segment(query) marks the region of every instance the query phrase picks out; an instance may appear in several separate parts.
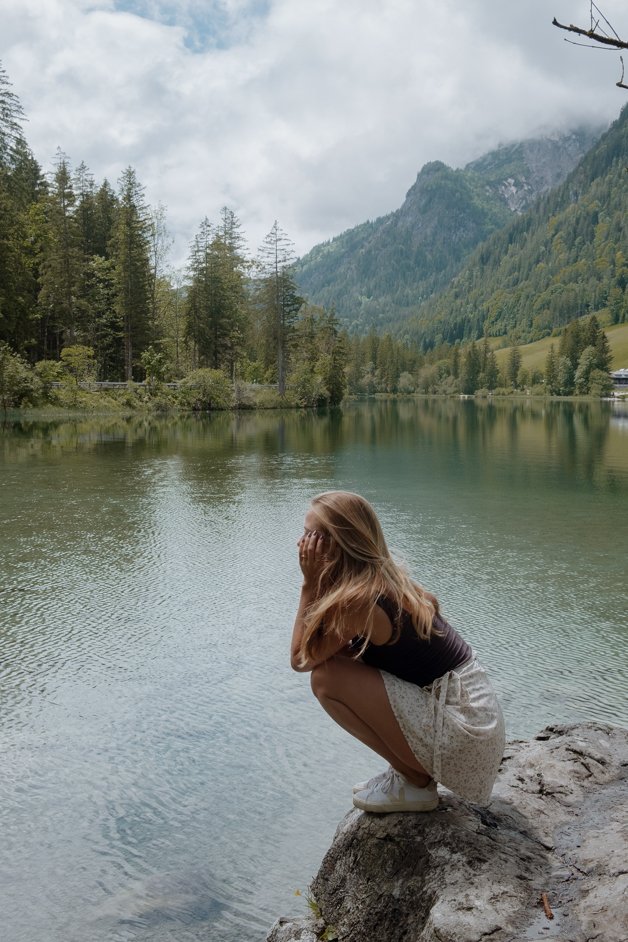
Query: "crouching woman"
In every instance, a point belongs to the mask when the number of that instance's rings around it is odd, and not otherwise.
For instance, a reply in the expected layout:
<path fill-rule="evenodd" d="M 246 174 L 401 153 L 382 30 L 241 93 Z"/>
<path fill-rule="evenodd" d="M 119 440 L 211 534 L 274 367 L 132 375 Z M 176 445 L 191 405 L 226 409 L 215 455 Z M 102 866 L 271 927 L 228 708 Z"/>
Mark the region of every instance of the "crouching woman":
<path fill-rule="evenodd" d="M 304 580 L 292 636 L 291 665 L 297 671 L 311 671 L 312 690 L 323 708 L 340 726 L 388 762 L 389 768 L 368 781 L 353 786 L 353 803 L 358 808 L 376 813 L 431 811 L 438 805 L 437 781 L 467 800 L 480 804 L 488 803 L 504 749 L 504 721 L 491 683 L 467 642 L 442 617 L 437 599 L 414 581 L 390 555 L 378 518 L 370 504 L 356 493 L 334 491 L 315 496 L 305 517 L 303 534 L 298 541 L 299 561 Z"/>

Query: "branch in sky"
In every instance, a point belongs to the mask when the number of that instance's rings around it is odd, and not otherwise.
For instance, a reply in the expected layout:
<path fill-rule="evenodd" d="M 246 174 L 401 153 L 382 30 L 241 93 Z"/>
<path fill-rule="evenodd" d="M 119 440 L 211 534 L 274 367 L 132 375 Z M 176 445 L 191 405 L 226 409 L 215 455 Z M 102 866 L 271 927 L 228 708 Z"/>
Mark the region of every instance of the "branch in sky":
<path fill-rule="evenodd" d="M 586 29 L 572 25 L 565 25 L 560 23 L 554 16 L 553 25 L 561 29 L 587 38 L 607 48 L 616 49 L 628 49 L 628 42 L 621 39 L 612 26 L 596 5 L 591 2 L 591 27 Z M 611 36 L 599 31 L 600 23 L 600 18 L 594 20 L 594 10 L 615 35 Z M 623 59 L 621 56 L 622 70 L 621 78 L 616 84 L 619 88 L 627 89 L 628 87 L 624 82 L 624 66 Z M 592 48 L 599 48 L 599 46 L 592 46 Z"/>
<path fill-rule="evenodd" d="M 622 40 L 618 38 L 609 37 L 593 30 L 589 30 L 571 25 L 569 26 L 559 23 L 555 17 L 552 22 L 554 26 L 567 31 L 573 32 L 586 37 L 602 44 L 611 46 L 618 49 L 628 49 L 628 42 Z"/>

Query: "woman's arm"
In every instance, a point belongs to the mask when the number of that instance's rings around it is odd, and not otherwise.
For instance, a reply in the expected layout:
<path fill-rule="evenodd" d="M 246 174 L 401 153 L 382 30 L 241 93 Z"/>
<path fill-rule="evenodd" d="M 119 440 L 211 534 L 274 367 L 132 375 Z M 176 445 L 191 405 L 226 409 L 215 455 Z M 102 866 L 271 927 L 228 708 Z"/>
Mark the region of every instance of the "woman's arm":
<path fill-rule="evenodd" d="M 342 632 L 333 631 L 323 635 L 317 645 L 316 656 L 308 658 L 302 662 L 301 655 L 307 609 L 318 599 L 320 571 L 324 561 L 324 551 L 325 541 L 322 535 L 316 531 L 311 531 L 299 540 L 299 562 L 304 577 L 299 604 L 293 628 L 291 648 L 291 665 L 294 670 L 304 672 L 310 671 L 323 662 L 336 655 L 354 656 L 348 645 L 355 636 L 370 637 L 374 644 L 384 644 L 389 640 L 392 633 L 392 623 L 381 607 L 368 603 L 357 605 L 344 611 Z"/>
<path fill-rule="evenodd" d="M 342 634 L 334 633 L 323 637 L 317 646 L 316 656 L 308 658 L 301 665 L 300 656 L 305 614 L 309 606 L 317 597 L 315 592 L 309 591 L 307 585 L 303 585 L 293 631 L 291 651 L 291 667 L 297 671 L 310 671 L 321 663 L 336 655 L 355 656 L 356 652 L 349 647 L 350 640 L 370 634 L 371 640 L 376 644 L 384 644 L 389 640 L 392 633 L 392 626 L 389 618 L 381 608 L 367 604 L 345 611 Z"/>
<path fill-rule="evenodd" d="M 318 598 L 320 573 L 325 561 L 325 539 L 319 532 L 314 530 L 304 535 L 299 542 L 299 562 L 303 577 L 299 604 L 294 623 L 291 646 L 291 667 L 297 671 L 311 671 L 314 667 L 333 656 L 346 646 L 353 635 L 349 634 L 345 637 L 338 636 L 335 632 L 321 638 L 316 658 L 308 658 L 303 664 L 300 659 L 307 610 Z"/>
<path fill-rule="evenodd" d="M 303 664 L 300 659 L 303 634 L 305 626 L 305 616 L 308 608 L 317 598 L 316 590 L 305 582 L 301 590 L 299 605 L 295 619 L 292 637 L 291 650 L 291 667 L 298 672 L 310 671 L 319 664 L 338 653 L 344 648 L 350 639 L 339 638 L 335 633 L 322 638 L 318 648 L 316 658 L 308 658 Z"/>

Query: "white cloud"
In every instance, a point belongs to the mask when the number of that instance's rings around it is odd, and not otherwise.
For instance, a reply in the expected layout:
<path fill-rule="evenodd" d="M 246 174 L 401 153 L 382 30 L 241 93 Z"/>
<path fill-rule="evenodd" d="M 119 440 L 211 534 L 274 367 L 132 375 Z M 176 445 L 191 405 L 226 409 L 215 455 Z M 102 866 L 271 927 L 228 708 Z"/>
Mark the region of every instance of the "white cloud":
<path fill-rule="evenodd" d="M 134 165 L 152 203 L 165 202 L 181 260 L 204 214 L 214 219 L 225 203 L 238 213 L 254 250 L 277 217 L 302 251 L 348 227 L 398 207 L 422 164 L 438 158 L 459 166 L 501 142 L 528 135 L 542 129 L 613 118 L 628 98 L 613 85 L 619 76 L 618 57 L 568 45 L 550 20 L 586 22 L 589 6 L 586 2 L 531 0 L 526 4 L 507 5 L 500 0 L 333 0 L 188 0 L 174 4 L 165 0 L 4 0 L 0 9 L 0 56 L 30 119 L 25 133 L 39 160 L 48 168 L 58 145 L 78 164 L 83 159 L 99 181 L 106 175 L 114 184 L 124 166 Z M 626 4 L 611 0 L 603 8 L 620 31 L 628 32 Z"/>

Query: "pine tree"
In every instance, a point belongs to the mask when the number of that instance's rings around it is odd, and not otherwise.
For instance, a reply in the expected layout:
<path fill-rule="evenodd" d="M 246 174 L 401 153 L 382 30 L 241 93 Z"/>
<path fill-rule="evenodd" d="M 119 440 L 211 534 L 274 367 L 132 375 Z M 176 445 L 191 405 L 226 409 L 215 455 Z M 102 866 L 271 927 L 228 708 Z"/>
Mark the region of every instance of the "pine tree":
<path fill-rule="evenodd" d="M 344 397 L 347 387 L 348 344 L 346 335 L 339 330 L 339 325 L 335 313 L 316 306 L 304 305 L 295 327 L 293 350 L 293 370 L 290 375 L 290 382 L 295 385 L 298 396 L 305 405 L 339 405 Z"/>
<path fill-rule="evenodd" d="M 486 335 L 483 339 L 480 356 L 481 362 L 481 367 L 479 379 L 479 387 L 492 390 L 497 387 L 499 379 L 499 369 L 495 353 L 491 347 Z M 452 368 L 452 376 L 456 376 Z"/>
<path fill-rule="evenodd" d="M 230 211 L 223 211 L 221 228 L 215 230 L 205 218 L 193 243 L 189 262 L 190 284 L 187 302 L 187 336 L 195 348 L 197 366 L 224 370 L 231 374 L 243 348 L 246 308 L 245 277 L 245 260 L 239 252 L 240 242 L 238 235 L 239 223 Z"/>
<path fill-rule="evenodd" d="M 202 366 L 207 359 L 209 348 L 209 311 L 211 300 L 208 296 L 210 292 L 208 286 L 210 282 L 209 253 L 213 232 L 209 219 L 205 217 L 193 241 L 188 262 L 189 284 L 186 302 L 186 339 L 191 342 L 193 349 L 193 360 L 195 368 Z"/>
<path fill-rule="evenodd" d="M 290 348 L 294 334 L 295 322 L 303 301 L 299 294 L 293 271 L 295 256 L 293 244 L 276 220 L 259 250 L 259 261 L 261 276 L 256 283 L 256 301 L 261 320 L 266 363 L 273 357 L 276 363 L 278 391 L 282 397 L 285 393 Z"/>
<path fill-rule="evenodd" d="M 246 256 L 246 241 L 241 230 L 241 224 L 235 213 L 226 206 L 221 209 L 217 231 L 221 260 L 221 269 L 224 280 L 229 312 L 224 355 L 224 366 L 230 374 L 235 375 L 235 366 L 242 356 L 246 339 L 250 332 L 251 322 L 251 315 L 246 283 L 251 264 Z"/>
<path fill-rule="evenodd" d="M 362 390 L 360 385 L 365 363 L 363 339 L 354 334 L 348 341 L 348 360 L 347 381 L 348 389 L 351 394 L 357 394 Z"/>
<path fill-rule="evenodd" d="M 558 390 L 560 395 L 571 395 L 574 390 L 574 375 L 575 371 L 573 366 L 569 357 L 562 354 L 559 358 L 557 368 L 557 382 Z"/>
<path fill-rule="evenodd" d="M 601 330 L 597 317 L 593 314 L 588 319 L 581 331 L 581 338 L 582 350 L 588 346 L 596 346 Z"/>
<path fill-rule="evenodd" d="M 451 374 L 454 378 L 458 379 L 460 372 L 460 348 L 458 343 L 455 343 L 452 349 L 451 362 Z"/>
<path fill-rule="evenodd" d="M 24 143 L 24 139 L 22 127 L 25 117 L 21 103 L 18 97 L 13 91 L 7 73 L 0 64 L 0 168 L 7 170 L 12 169 L 15 165 L 17 156 Z"/>
<path fill-rule="evenodd" d="M 41 313 L 43 348 L 44 356 L 59 355 L 61 347 L 81 340 L 81 307 L 79 300 L 83 269 L 83 253 L 81 249 L 81 234 L 76 215 L 76 201 L 68 157 L 60 149 L 57 153 L 56 166 L 48 195 L 44 201 L 45 224 L 40 267 L 40 290 L 38 306 Z"/>
<path fill-rule="evenodd" d="M 167 258 L 173 241 L 167 229 L 166 220 L 166 208 L 160 203 L 157 208 L 150 212 L 149 240 L 150 244 L 150 280 L 149 284 L 150 296 L 150 307 L 149 318 L 151 331 L 154 336 L 157 332 L 157 325 L 160 318 L 159 303 L 160 298 L 159 285 L 164 276 Z"/>
<path fill-rule="evenodd" d="M 481 362 L 480 353 L 476 344 L 473 340 L 466 349 L 463 359 L 461 374 L 461 389 L 464 394 L 473 394 L 479 387 L 479 382 Z"/>
<path fill-rule="evenodd" d="M 124 377 L 124 338 L 123 321 L 117 303 L 117 288 L 115 268 L 112 260 L 93 254 L 85 264 L 83 283 L 84 298 L 89 312 L 89 319 L 85 332 L 86 342 L 94 351 L 97 375 L 104 381 Z"/>
<path fill-rule="evenodd" d="M 83 161 L 75 171 L 72 180 L 76 203 L 75 208 L 75 214 L 76 222 L 80 236 L 80 247 L 84 256 L 89 257 L 98 253 L 96 247 L 96 213 L 95 180 Z"/>
<path fill-rule="evenodd" d="M 36 303 L 38 290 L 36 249 L 37 239 L 33 237 L 33 207 L 45 187 L 40 168 L 28 148 L 22 130 L 24 115 L 19 99 L 12 90 L 7 74 L 0 64 L 0 340 L 9 343 L 17 350 L 33 349 L 36 333 L 37 316 Z"/>
<path fill-rule="evenodd" d="M 582 351 L 586 345 L 583 341 L 582 330 L 580 322 L 576 320 L 566 326 L 560 338 L 559 349 L 559 357 L 567 356 L 570 361 L 573 369 L 575 371 Z"/>
<path fill-rule="evenodd" d="M 519 346 L 515 344 L 511 348 L 508 355 L 506 366 L 506 375 L 508 383 L 514 388 L 517 388 L 519 379 L 519 373 L 521 368 L 522 358 Z"/>
<path fill-rule="evenodd" d="M 151 342 L 150 323 L 150 221 L 142 187 L 138 181 L 134 170 L 129 167 L 124 172 L 120 180 L 116 216 L 111 244 L 116 286 L 116 310 L 122 323 L 124 352 L 124 376 L 127 381 L 132 380 L 134 367 L 139 361 L 139 356 Z"/>
<path fill-rule="evenodd" d="M 545 361 L 544 378 L 546 391 L 551 395 L 556 395 L 559 393 L 558 374 L 558 361 L 553 344 L 551 344 Z"/>
<path fill-rule="evenodd" d="M 594 346 L 587 346 L 581 354 L 574 377 L 575 392 L 585 395 L 589 392 L 590 377 L 592 372 L 596 367 L 596 350 Z"/>
<path fill-rule="evenodd" d="M 166 276 L 158 284 L 159 299 L 158 304 L 158 331 L 161 347 L 165 354 L 168 363 L 175 378 L 180 377 L 186 368 L 191 369 L 192 364 L 186 360 L 185 334 L 186 282 L 185 272 L 178 269 L 171 269 Z"/>
<path fill-rule="evenodd" d="M 600 330 L 595 343 L 596 359 L 594 368 L 605 372 L 609 372 L 611 368 L 613 357 L 610 347 L 607 335 L 603 330 Z"/>
<path fill-rule="evenodd" d="M 113 240 L 118 208 L 118 198 L 106 178 L 95 193 L 95 210 L 93 244 L 92 248 L 93 254 L 105 258 L 110 258 L 113 250 Z"/>

